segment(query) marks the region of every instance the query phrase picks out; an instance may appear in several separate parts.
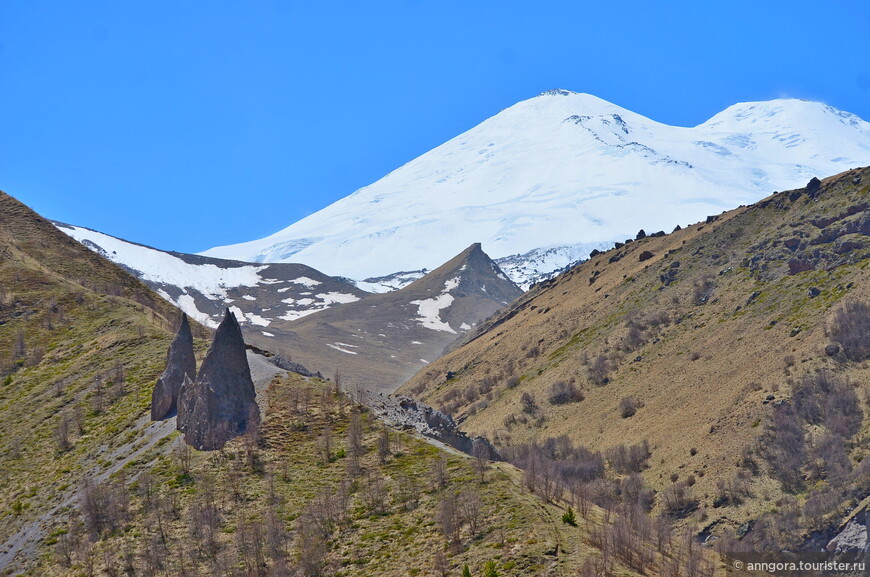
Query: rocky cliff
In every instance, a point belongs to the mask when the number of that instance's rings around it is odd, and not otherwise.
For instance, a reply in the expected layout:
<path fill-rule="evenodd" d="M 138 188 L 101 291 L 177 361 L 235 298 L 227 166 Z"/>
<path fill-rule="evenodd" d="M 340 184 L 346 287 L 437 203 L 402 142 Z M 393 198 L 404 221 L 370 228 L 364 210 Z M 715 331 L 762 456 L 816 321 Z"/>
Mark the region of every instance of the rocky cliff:
<path fill-rule="evenodd" d="M 240 326 L 234 314 L 228 308 L 225 316 L 217 330 L 212 344 L 194 381 L 185 380 L 179 393 L 177 428 L 185 434 L 185 442 L 200 450 L 216 450 L 222 448 L 227 441 L 259 426 L 259 410 L 256 402 L 254 385 L 251 376 Z"/>
<path fill-rule="evenodd" d="M 166 368 L 155 384 L 152 394 L 151 415 L 151 420 L 161 420 L 171 416 L 176 412 L 179 392 L 186 376 L 192 378 L 196 377 L 196 364 L 191 330 L 186 313 L 182 318 L 179 329 L 169 348 Z"/>

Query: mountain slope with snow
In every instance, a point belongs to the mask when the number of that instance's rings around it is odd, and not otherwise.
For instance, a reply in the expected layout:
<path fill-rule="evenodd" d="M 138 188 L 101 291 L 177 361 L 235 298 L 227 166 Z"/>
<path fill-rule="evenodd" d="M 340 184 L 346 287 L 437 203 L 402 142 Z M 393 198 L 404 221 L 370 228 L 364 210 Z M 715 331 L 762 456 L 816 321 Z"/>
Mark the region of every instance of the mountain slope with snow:
<path fill-rule="evenodd" d="M 226 306 L 232 309 L 246 333 L 253 331 L 268 337 L 275 336 L 268 329 L 274 322 L 291 321 L 336 305 L 357 301 L 369 295 L 343 279 L 329 277 L 308 266 L 292 263 L 254 264 L 165 251 L 127 241 L 86 228 L 55 222 L 57 228 L 97 253 L 123 267 L 145 282 L 164 298 L 204 325 L 216 329 Z"/>
<path fill-rule="evenodd" d="M 390 393 L 425 365 L 440 357 L 447 346 L 472 331 L 485 319 L 523 294 L 482 250 L 479 244 L 474 244 L 426 275 L 401 289 L 382 294 L 371 295 L 359 301 L 330 308 L 291 322 L 275 322 L 268 328 L 275 338 L 266 338 L 254 332 L 249 335 L 252 343 L 299 362 L 311 370 L 331 375 L 340 370 L 347 387 Z"/>
<path fill-rule="evenodd" d="M 758 199 L 775 190 L 803 186 L 811 177 L 831 175 L 854 166 L 870 164 L 870 123 L 821 103 L 786 99 L 733 105 L 697 127 L 687 128 L 664 125 L 590 95 L 556 89 L 517 104 L 324 209 L 264 239 L 211 249 L 204 255 L 255 262 L 302 262 L 330 274 L 360 279 L 439 265 L 467 245 L 478 241 L 494 259 L 533 252 L 538 261 L 531 274 L 557 269 L 598 247 L 632 236 L 641 228 L 649 231 L 668 230 Z M 522 262 L 505 270 L 519 283 L 525 283 Z"/>

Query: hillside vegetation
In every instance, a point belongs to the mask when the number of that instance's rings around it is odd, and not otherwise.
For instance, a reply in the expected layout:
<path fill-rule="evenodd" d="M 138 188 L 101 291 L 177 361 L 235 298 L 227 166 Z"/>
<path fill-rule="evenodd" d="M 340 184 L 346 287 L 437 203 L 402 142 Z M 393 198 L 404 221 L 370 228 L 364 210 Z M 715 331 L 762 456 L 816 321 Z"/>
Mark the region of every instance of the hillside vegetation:
<path fill-rule="evenodd" d="M 385 426 L 326 381 L 294 375 L 276 377 L 257 401 L 265 413 L 261 428 L 215 452 L 197 452 L 181 441 L 173 420 L 149 422 L 150 397 L 180 313 L 122 270 L 72 241 L 23 205 L 4 195 L 0 197 L 0 351 L 4 351 L 0 393 L 0 572 L 35 576 L 206 575 L 236 576 L 327 575 L 461 575 L 466 565 L 474 575 L 564 575 L 659 574 L 690 566 L 696 575 L 711 575 L 715 566 L 689 539 L 637 517 L 597 508 L 584 495 L 552 494 L 541 500 L 516 468 L 451 452 Z M 198 351 L 201 356 L 208 341 L 205 328 L 193 326 Z M 625 501 L 638 497 L 636 484 L 626 483 Z"/>
<path fill-rule="evenodd" d="M 870 329 L 870 237 L 870 169 L 852 170 L 796 190 L 775 194 L 754 205 L 733 210 L 673 233 L 644 233 L 538 286 L 489 320 L 462 345 L 426 368 L 400 389 L 452 414 L 469 433 L 486 435 L 502 448 L 528 464 L 527 449 L 534 446 L 545 462 L 566 464 L 564 456 L 543 446 L 544 440 L 564 437 L 613 466 L 635 446 L 648 447 L 651 458 L 635 467 L 656 494 L 653 511 L 720 536 L 743 539 L 760 547 L 804 547 L 811 529 L 829 531 L 870 492 L 867 389 Z M 772 512 L 782 524 L 754 523 Z M 596 474 L 585 478 L 597 492 Z"/>
<path fill-rule="evenodd" d="M 120 461 L 142 453 L 160 437 L 143 437 L 140 433 L 147 423 L 140 420 L 147 410 L 154 379 L 159 375 L 179 312 L 129 274 L 76 243 L 22 204 L 0 192 L 0 484 L 4 489 L 0 495 L 0 568 L 6 566 L 18 553 L 32 551 L 33 541 L 43 535 L 42 523 L 71 505 L 78 485 L 85 476 L 99 477 L 116 468 Z M 199 337 L 206 336 L 202 328 L 196 328 Z"/>

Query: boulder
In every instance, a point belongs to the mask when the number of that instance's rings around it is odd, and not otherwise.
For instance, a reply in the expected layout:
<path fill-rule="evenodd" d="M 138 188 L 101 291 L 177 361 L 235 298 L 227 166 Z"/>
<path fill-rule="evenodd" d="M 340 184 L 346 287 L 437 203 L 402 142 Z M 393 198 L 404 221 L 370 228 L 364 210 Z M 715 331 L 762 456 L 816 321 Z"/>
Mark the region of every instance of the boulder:
<path fill-rule="evenodd" d="M 151 413 L 151 420 L 161 420 L 174 415 L 176 411 L 179 392 L 186 376 L 193 378 L 196 374 L 196 364 L 193 343 L 193 339 L 187 315 L 183 314 L 179 329 L 168 350 L 166 369 L 158 379 L 152 392 Z"/>
<path fill-rule="evenodd" d="M 186 380 L 179 393 L 177 428 L 184 433 L 186 443 L 200 450 L 219 450 L 229 440 L 259 426 L 259 409 L 255 400 L 256 395 L 247 359 L 245 345 L 240 326 L 233 313 L 228 308 L 225 316 L 217 330 L 212 344 L 194 381 Z"/>

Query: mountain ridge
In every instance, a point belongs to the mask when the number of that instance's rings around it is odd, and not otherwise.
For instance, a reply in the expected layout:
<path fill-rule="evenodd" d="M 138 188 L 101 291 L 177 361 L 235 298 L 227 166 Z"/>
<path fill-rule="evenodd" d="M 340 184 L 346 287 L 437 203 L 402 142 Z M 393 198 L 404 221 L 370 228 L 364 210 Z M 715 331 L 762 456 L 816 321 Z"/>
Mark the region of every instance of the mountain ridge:
<path fill-rule="evenodd" d="M 452 415 L 467 432 L 492 438 L 502 455 L 506 447 L 566 437 L 594 451 L 606 451 L 616 444 L 648 444 L 653 458 L 640 474 L 663 497 L 679 490 L 694 493 L 689 509 L 677 511 L 718 537 L 734 538 L 743 523 L 758 525 L 745 543 L 758 543 L 754 551 L 817 546 L 799 536 L 820 530 L 830 539 L 839 525 L 838 504 L 859 502 L 870 494 L 866 480 L 870 403 L 866 357 L 851 348 L 866 345 L 867 328 L 857 329 L 851 342 L 846 328 L 870 322 L 868 273 L 870 258 L 870 167 L 847 171 L 709 218 L 668 235 L 641 238 L 602 253 L 537 286 L 466 335 L 465 340 L 398 389 Z M 822 441 L 834 435 L 821 418 L 806 423 L 798 417 L 815 394 L 821 404 L 839 402 L 836 415 L 852 415 L 844 457 L 834 465 L 834 455 Z M 765 517 L 765 501 L 804 499 L 810 504 L 787 543 L 765 531 L 779 522 Z M 797 431 L 792 444 L 784 438 L 784 430 Z"/>

